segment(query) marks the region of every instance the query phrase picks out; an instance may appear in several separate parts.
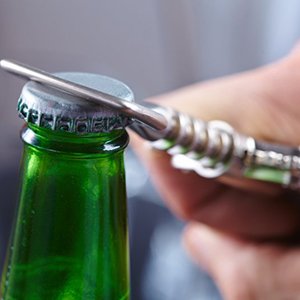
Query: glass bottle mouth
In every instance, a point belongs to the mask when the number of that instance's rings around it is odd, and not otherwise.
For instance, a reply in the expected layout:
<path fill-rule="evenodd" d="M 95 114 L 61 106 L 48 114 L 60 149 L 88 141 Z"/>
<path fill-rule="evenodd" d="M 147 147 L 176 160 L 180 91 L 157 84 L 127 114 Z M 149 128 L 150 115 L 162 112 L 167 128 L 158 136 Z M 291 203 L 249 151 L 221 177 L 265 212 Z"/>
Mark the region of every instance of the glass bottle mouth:
<path fill-rule="evenodd" d="M 68 153 L 73 156 L 91 155 L 100 154 L 100 155 L 107 154 L 112 154 L 124 150 L 128 144 L 129 138 L 126 130 L 121 129 L 106 133 L 90 133 L 78 136 L 79 134 L 60 131 L 54 131 L 46 128 L 42 128 L 32 124 L 28 124 L 24 126 L 21 132 L 21 137 L 25 144 L 29 145 L 39 150 L 62 153 Z"/>

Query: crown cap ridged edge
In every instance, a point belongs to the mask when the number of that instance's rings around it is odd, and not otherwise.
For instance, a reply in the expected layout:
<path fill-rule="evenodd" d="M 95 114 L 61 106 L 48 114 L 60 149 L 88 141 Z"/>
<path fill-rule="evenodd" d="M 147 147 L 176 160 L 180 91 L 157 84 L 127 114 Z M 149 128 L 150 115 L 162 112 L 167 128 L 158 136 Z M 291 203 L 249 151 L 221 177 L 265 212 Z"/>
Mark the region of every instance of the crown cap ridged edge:
<path fill-rule="evenodd" d="M 17 109 L 20 117 L 28 123 L 41 127 L 50 129 L 56 131 L 64 131 L 78 134 L 108 132 L 119 129 L 123 129 L 132 122 L 129 118 L 115 111 L 97 104 L 92 103 L 84 99 L 38 83 L 30 81 L 24 86 L 20 97 L 18 103 Z M 134 97 L 132 91 L 127 85 L 115 79 L 101 75 L 86 73 L 57 73 L 59 77 L 72 81 L 103 92 L 123 99 L 129 101 L 133 101 Z"/>

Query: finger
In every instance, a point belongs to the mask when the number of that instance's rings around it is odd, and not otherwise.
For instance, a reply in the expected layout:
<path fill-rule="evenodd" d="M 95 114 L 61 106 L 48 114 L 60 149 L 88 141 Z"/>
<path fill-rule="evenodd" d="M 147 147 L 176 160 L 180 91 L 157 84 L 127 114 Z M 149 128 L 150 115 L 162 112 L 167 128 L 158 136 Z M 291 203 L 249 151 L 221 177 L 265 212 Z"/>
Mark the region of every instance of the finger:
<path fill-rule="evenodd" d="M 179 111 L 185 112 L 197 118 L 207 120 L 220 119 L 226 121 L 240 132 L 254 137 L 257 139 L 283 144 L 296 146 L 300 144 L 300 137 L 297 133 L 300 128 L 300 124 L 298 121 L 300 114 L 300 108 L 294 104 L 299 101 L 300 87 L 295 81 L 295 77 L 300 81 L 300 71 L 296 68 L 300 63 L 300 47 L 298 51 L 293 51 L 289 58 L 267 67 L 221 79 L 211 81 L 186 87 L 171 93 L 154 98 L 149 100 L 157 102 L 161 105 L 172 107 Z M 219 178 L 225 182 L 234 186 L 251 189 L 252 188 L 251 181 L 230 181 Z M 268 187 L 267 185 L 257 184 L 255 188 L 263 191 L 267 190 L 274 191 L 274 186 Z"/>
<path fill-rule="evenodd" d="M 299 119 L 300 109 L 299 105 L 294 104 L 299 102 L 300 86 L 298 83 L 300 79 L 300 47 L 286 58 L 269 66 L 223 78 L 195 84 L 175 91 L 170 93 L 149 99 L 149 101 L 157 102 L 161 105 L 168 106 L 206 121 L 213 120 L 223 120 L 229 123 L 235 128 L 242 133 L 253 136 L 258 139 L 280 143 L 296 146 L 300 144 L 300 137 L 297 133 L 297 129 L 300 129 Z"/>
<path fill-rule="evenodd" d="M 136 150 L 143 158 L 143 162 L 146 164 L 153 181 L 159 190 L 162 197 L 175 214 L 184 219 L 198 221 L 220 229 L 253 238 L 278 237 L 295 234 L 300 226 L 300 201 L 297 200 L 297 195 L 291 195 L 284 193 L 258 193 L 255 188 L 253 192 L 236 189 L 233 189 L 212 180 L 202 178 L 194 173 L 185 173 L 172 167 L 170 163 L 168 155 L 160 151 L 149 151 L 147 146 L 142 143 L 135 145 Z"/>
<path fill-rule="evenodd" d="M 241 240 L 238 240 L 199 224 L 192 224 L 186 229 L 184 241 L 187 249 L 195 261 L 207 270 L 215 280 L 222 293 L 226 299 L 294 299 L 300 292 L 300 252 L 299 248 L 291 248 L 268 244 L 260 244 L 248 243 Z"/>

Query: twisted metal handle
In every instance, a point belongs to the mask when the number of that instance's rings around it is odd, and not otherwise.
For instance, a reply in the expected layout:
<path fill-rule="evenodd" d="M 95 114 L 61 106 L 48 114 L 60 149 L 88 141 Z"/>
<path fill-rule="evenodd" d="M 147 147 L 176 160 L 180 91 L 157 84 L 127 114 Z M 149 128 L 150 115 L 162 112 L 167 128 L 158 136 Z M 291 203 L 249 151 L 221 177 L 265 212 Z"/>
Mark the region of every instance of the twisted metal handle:
<path fill-rule="evenodd" d="M 172 157 L 172 162 L 175 167 L 186 170 L 191 170 L 195 171 L 200 175 L 207 178 L 214 178 L 222 176 L 226 177 L 247 178 L 266 181 L 280 184 L 293 189 L 300 190 L 300 153 L 299 148 L 286 147 L 257 141 L 251 137 L 243 135 L 235 131 L 228 123 L 221 121 L 216 121 L 204 122 L 181 112 L 177 112 L 169 108 L 156 107 L 155 110 L 167 117 L 169 126 L 164 132 L 160 132 L 160 137 L 150 129 L 144 129 L 143 136 L 150 140 L 156 140 L 152 144 L 154 148 L 168 152 Z"/>

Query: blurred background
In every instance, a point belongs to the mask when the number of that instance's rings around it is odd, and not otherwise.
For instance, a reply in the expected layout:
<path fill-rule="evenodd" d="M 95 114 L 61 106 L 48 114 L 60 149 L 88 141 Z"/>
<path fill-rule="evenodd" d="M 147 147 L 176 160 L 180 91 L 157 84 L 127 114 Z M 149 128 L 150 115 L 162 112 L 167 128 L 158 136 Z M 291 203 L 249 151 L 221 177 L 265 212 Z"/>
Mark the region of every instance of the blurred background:
<path fill-rule="evenodd" d="M 296 0 L 226 0 L 188 0 L 184 1 L 170 0 L 141 1 L 137 0 L 118 1 L 84 0 L 63 1 L 15 0 L 0 0 L 0 58 L 11 58 L 52 72 L 61 71 L 76 71 L 100 73 L 116 78 L 126 83 L 133 89 L 137 100 L 172 90 L 188 84 L 254 68 L 273 61 L 285 55 L 300 38 L 300 2 Z M 131 254 L 132 300 L 168 300 L 221 299 L 215 285 L 207 275 L 190 261 L 181 246 L 181 234 L 184 224 L 179 221 L 168 211 L 152 186 L 147 173 L 129 148 L 126 156 L 130 222 Z M 22 121 L 17 118 L 16 105 L 23 81 L 0 71 L 0 272 L 2 267 L 18 193 L 19 168 L 22 146 L 18 136 Z"/>

